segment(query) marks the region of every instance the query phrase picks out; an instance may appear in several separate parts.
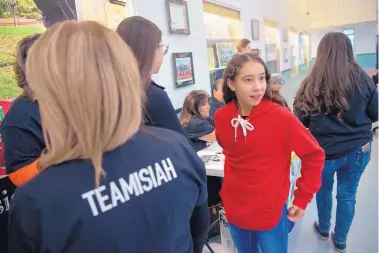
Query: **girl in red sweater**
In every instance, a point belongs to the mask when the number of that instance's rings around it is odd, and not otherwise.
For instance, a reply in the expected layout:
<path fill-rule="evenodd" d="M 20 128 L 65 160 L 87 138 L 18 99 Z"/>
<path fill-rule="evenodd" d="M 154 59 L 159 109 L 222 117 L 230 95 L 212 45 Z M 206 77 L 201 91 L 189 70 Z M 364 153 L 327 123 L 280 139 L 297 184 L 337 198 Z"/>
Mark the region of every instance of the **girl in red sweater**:
<path fill-rule="evenodd" d="M 263 253 L 287 253 L 288 232 L 290 221 L 296 222 L 303 216 L 307 205 L 321 185 L 321 174 L 325 157 L 324 152 L 313 137 L 294 115 L 285 107 L 280 105 L 273 97 L 269 86 L 270 80 L 270 75 L 267 68 L 262 59 L 251 54 L 241 54 L 233 57 L 224 72 L 223 85 L 224 98 L 226 105 L 215 113 L 216 137 L 225 155 L 225 177 L 221 193 L 233 240 L 239 253 L 259 253 L 259 246 Z M 301 176 L 296 183 L 297 188 L 292 206 L 287 212 L 286 203 L 290 186 L 290 158 L 293 150 L 302 161 Z"/>

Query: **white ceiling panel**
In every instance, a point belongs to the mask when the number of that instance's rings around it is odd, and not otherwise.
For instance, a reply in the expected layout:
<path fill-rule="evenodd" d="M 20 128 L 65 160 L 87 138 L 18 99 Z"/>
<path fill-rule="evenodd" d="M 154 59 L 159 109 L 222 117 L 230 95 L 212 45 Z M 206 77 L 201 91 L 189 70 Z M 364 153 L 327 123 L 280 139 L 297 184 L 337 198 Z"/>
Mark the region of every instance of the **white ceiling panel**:
<path fill-rule="evenodd" d="M 306 13 L 309 13 L 310 25 L 312 29 L 332 27 L 364 22 L 375 21 L 376 17 L 377 7 L 376 0 L 285 0 L 298 9 Z"/>

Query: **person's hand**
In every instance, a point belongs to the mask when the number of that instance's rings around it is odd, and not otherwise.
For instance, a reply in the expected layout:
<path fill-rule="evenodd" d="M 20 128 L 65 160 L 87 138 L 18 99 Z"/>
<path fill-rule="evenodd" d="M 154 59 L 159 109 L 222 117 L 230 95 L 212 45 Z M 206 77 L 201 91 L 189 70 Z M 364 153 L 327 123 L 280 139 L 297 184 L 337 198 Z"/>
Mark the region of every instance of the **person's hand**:
<path fill-rule="evenodd" d="M 288 216 L 287 214 L 288 219 L 292 221 L 293 222 L 297 222 L 300 218 L 304 216 L 305 212 L 306 211 L 294 205 L 292 207 L 288 209 Z"/>
<path fill-rule="evenodd" d="M 368 74 L 372 76 L 374 76 L 378 74 L 378 70 L 376 69 L 370 69 L 369 71 L 368 69 Z"/>

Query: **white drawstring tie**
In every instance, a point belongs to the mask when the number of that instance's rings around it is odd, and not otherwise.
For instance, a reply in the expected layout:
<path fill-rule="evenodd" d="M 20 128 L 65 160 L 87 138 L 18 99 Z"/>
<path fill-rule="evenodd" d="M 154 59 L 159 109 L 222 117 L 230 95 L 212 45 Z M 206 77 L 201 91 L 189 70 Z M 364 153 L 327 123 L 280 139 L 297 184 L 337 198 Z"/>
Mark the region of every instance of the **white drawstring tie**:
<path fill-rule="evenodd" d="M 242 126 L 241 127 L 246 141 L 247 131 L 247 130 L 252 131 L 254 130 L 254 128 L 251 123 L 247 120 L 243 119 L 239 114 L 238 117 L 231 120 L 231 124 L 233 128 L 234 126 L 235 132 L 235 141 L 236 143 L 237 136 L 237 132 L 238 126 Z"/>

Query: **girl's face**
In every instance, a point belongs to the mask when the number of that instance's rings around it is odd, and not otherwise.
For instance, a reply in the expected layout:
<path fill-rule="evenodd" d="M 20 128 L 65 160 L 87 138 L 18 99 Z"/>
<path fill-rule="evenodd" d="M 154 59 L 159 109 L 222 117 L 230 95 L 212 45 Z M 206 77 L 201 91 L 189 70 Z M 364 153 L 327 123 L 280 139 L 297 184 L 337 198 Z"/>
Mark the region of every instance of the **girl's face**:
<path fill-rule="evenodd" d="M 199 113 L 202 118 L 205 118 L 209 117 L 209 113 L 210 109 L 209 101 L 207 100 L 205 101 L 199 105 L 198 110 Z"/>
<path fill-rule="evenodd" d="M 267 88 L 266 76 L 264 67 L 260 62 L 250 61 L 243 64 L 235 78 L 235 80 L 233 81 L 229 79 L 228 81 L 228 85 L 231 90 L 235 92 L 237 98 L 240 105 L 246 108 L 250 108 L 257 106 L 261 101 L 264 95 Z"/>

